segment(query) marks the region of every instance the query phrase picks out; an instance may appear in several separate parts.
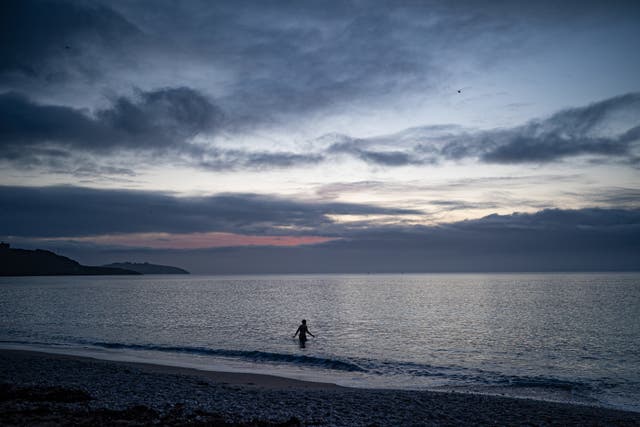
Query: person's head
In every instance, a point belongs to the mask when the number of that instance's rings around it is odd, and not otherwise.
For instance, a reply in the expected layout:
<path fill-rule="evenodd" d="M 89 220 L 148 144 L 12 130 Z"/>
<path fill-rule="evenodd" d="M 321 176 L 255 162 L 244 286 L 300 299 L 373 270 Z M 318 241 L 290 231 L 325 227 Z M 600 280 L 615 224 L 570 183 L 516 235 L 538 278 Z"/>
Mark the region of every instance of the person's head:
<path fill-rule="evenodd" d="M 302 324 L 306 324 L 306 320 L 304 318 L 302 321 Z"/>

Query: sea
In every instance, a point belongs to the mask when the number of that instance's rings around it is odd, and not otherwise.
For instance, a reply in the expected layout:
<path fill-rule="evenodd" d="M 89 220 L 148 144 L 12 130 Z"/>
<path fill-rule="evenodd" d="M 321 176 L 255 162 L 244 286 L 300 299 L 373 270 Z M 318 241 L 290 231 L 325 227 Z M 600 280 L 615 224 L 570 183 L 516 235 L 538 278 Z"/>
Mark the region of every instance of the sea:
<path fill-rule="evenodd" d="M 362 388 L 383 388 L 490 394 L 592 405 L 640 411 L 640 273 L 540 273 L 532 274 L 419 274 L 207 276 L 185 275 L 41 277 L 0 277 L 0 348 L 36 350 L 105 359 L 150 363 L 220 371 L 262 373 Z M 303 318 L 312 334 L 303 349 L 293 335 Z"/>

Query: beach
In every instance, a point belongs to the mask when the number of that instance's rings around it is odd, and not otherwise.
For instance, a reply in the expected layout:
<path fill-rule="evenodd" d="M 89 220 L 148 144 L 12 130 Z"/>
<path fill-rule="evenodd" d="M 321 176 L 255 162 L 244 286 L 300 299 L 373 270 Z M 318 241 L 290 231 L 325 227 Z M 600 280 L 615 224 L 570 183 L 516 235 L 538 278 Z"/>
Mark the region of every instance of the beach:
<path fill-rule="evenodd" d="M 215 372 L 148 364 L 100 360 L 82 357 L 17 350 L 1 350 L 0 355 L 0 408 L 0 425 L 141 425 L 158 424 L 162 425 L 275 426 L 336 426 L 489 425 L 640 425 L 640 413 L 586 406 L 464 393 L 399 390 L 381 390 L 340 387 L 332 384 L 302 381 L 267 375 Z"/>

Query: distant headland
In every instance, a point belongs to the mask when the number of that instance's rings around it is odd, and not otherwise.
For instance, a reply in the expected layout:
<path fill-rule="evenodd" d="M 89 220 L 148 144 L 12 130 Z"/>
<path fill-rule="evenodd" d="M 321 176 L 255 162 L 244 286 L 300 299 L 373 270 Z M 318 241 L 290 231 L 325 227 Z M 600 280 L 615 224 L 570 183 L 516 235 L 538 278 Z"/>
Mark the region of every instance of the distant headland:
<path fill-rule="evenodd" d="M 122 262 L 117 263 L 113 263 L 101 266 L 108 268 L 115 268 L 129 270 L 134 271 L 141 274 L 190 274 L 189 272 L 183 269 L 177 267 L 161 265 L 151 264 L 147 262 L 142 263 Z"/>
<path fill-rule="evenodd" d="M 54 253 L 50 251 L 39 249 L 32 250 L 12 248 L 8 243 L 0 242 L 0 276 L 37 276 L 60 275 L 130 275 L 153 274 L 190 274 L 181 268 L 143 263 L 116 263 L 105 266 L 85 266 L 72 259 Z"/>

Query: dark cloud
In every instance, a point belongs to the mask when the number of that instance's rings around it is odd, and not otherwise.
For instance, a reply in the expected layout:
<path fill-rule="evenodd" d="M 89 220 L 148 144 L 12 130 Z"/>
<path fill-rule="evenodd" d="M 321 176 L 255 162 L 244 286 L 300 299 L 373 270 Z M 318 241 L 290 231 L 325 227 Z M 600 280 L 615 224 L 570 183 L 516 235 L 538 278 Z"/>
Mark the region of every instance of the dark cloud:
<path fill-rule="evenodd" d="M 545 163 L 569 157 L 584 155 L 616 156 L 624 156 L 629 154 L 630 144 L 640 140 L 640 127 L 636 127 L 621 135 L 612 137 L 593 138 L 585 136 L 574 138 L 566 138 L 560 134 L 548 133 L 541 136 L 530 136 L 529 131 L 525 131 L 524 134 L 507 135 L 508 142 L 482 154 L 480 159 L 489 163 Z"/>
<path fill-rule="evenodd" d="M 222 118 L 222 112 L 208 98 L 197 91 L 186 87 L 178 87 L 138 93 L 138 98 L 134 100 L 123 97 L 117 98 L 111 108 L 97 111 L 96 119 L 118 134 L 122 134 L 123 140 L 113 142 L 127 144 L 131 148 L 144 148 L 148 145 L 153 146 L 174 146 L 186 142 L 200 133 L 211 133 L 221 126 Z"/>
<path fill-rule="evenodd" d="M 566 230 L 578 231 L 582 229 L 589 229 L 603 231 L 613 231 L 633 227 L 640 231 L 640 210 L 586 208 L 575 210 L 548 209 L 535 213 L 514 213 L 510 215 L 501 215 L 493 214 L 477 220 L 469 220 L 454 224 L 452 227 L 461 230 L 468 230 L 488 232 L 499 231 L 505 232 L 523 230 L 535 231 L 540 230 L 551 233 Z"/>
<path fill-rule="evenodd" d="M 81 111 L 73 108 L 51 105 L 40 105 L 33 102 L 23 95 L 9 92 L 0 95 L 0 141 L 3 151 L 7 148 L 26 149 L 29 145 L 44 144 L 51 142 L 57 142 L 67 144 L 77 144 L 87 146 L 98 145 L 105 140 L 104 134 L 110 132 L 104 126 Z"/>
<path fill-rule="evenodd" d="M 595 2 L 582 2 L 579 8 L 548 3 L 515 5 L 503 2 L 446 2 L 376 1 L 372 3 L 327 1 L 319 5 L 311 3 L 248 1 L 133 2 L 129 1 L 88 2 L 71 0 L 13 0 L 2 2 L 2 50 L 0 70 L 11 83 L 40 95 L 42 91 L 56 91 L 42 82 L 75 82 L 90 77 L 109 89 L 144 85 L 148 89 L 178 78 L 181 83 L 203 73 L 222 85 L 210 85 L 199 80 L 230 114 L 230 122 L 244 126 L 290 120 L 290 116 L 329 109 L 334 110 L 353 104 L 367 105 L 391 97 L 402 99 L 407 93 L 427 93 L 452 77 L 461 51 L 465 59 L 465 66 L 482 69 L 516 55 L 525 55 L 528 50 L 545 48 L 530 32 L 532 27 L 570 28 L 578 23 L 590 31 L 593 17 L 606 22 L 632 15 L 636 8 L 619 4 L 605 8 Z M 26 83 L 7 74 L 17 73 L 30 80 Z"/>
<path fill-rule="evenodd" d="M 89 77 L 102 73 L 101 68 L 105 59 L 117 61 L 116 53 L 121 55 L 126 51 L 127 43 L 141 35 L 137 27 L 111 8 L 90 2 L 51 0 L 7 0 L 0 3 L 0 74 L 17 73 L 51 82 L 80 76 Z M 113 53 L 109 58 L 100 58 L 109 52 Z"/>
<path fill-rule="evenodd" d="M 231 69 L 235 77 L 226 88 L 231 94 L 221 99 L 227 109 L 244 122 L 255 123 L 280 114 L 295 114 L 348 103 L 360 98 L 379 97 L 394 87 L 401 89 L 411 83 L 435 76 L 435 72 L 425 75 L 424 68 L 436 70 L 429 47 L 441 46 L 441 39 L 424 37 L 424 46 L 412 44 L 417 31 L 434 32 L 431 28 L 409 23 L 394 14 L 395 6 L 386 4 L 384 11 L 375 7 L 364 7 L 348 2 L 330 2 L 319 7 L 310 3 L 247 2 L 242 5 L 235 2 L 202 3 L 185 6 L 171 2 L 161 2 L 162 14 L 156 14 L 153 19 L 143 19 L 149 10 L 145 5 L 125 3 L 117 5 L 122 11 L 141 23 L 151 36 L 163 41 L 168 28 L 171 38 L 171 49 L 180 49 L 191 58 L 205 58 L 212 68 Z M 415 54 L 417 48 L 421 54 Z"/>
<path fill-rule="evenodd" d="M 640 141 L 640 93 L 631 93 L 592 104 L 585 107 L 565 110 L 555 114 L 546 120 L 536 121 L 510 130 L 489 132 L 480 136 L 476 143 L 480 145 L 481 160 L 498 163 L 549 162 L 567 157 L 588 154 L 610 156 L 629 156 L 632 144 Z M 623 123 L 615 123 L 615 114 L 628 114 Z M 616 125 L 625 127 L 623 131 L 615 129 Z M 614 129 L 605 129 L 612 125 Z M 632 127 L 626 128 L 630 122 Z"/>
<path fill-rule="evenodd" d="M 367 162 L 370 162 L 376 164 L 388 166 L 402 166 L 410 164 L 419 164 L 423 163 L 415 160 L 408 154 L 400 151 L 390 151 L 386 152 L 380 151 L 369 151 L 364 150 L 357 152 L 358 157 Z"/>
<path fill-rule="evenodd" d="M 213 148 L 208 148 L 200 151 L 199 156 L 201 160 L 195 160 L 195 165 L 206 169 L 217 170 L 252 169 L 260 169 L 283 168 L 317 164 L 323 161 L 325 157 L 319 154 L 303 154 L 287 152 L 248 151 Z"/>
<path fill-rule="evenodd" d="M 615 209 L 583 209 L 579 210 L 545 210 L 531 214 L 493 215 L 473 221 L 467 221 L 434 227 L 381 228 L 372 227 L 353 234 L 348 238 L 322 244 L 289 248 L 259 247 L 241 247 L 191 251 L 93 248 L 89 250 L 71 245 L 57 246 L 60 251 L 88 263 L 98 264 L 115 260 L 127 259 L 180 265 L 193 272 L 225 274 L 262 273 L 352 273 L 421 272 L 546 271 L 576 271 L 637 270 L 640 263 L 640 211 Z"/>
<path fill-rule="evenodd" d="M 640 188 L 609 187 L 605 187 L 592 192 L 587 195 L 595 203 L 601 203 L 610 206 L 640 207 Z"/>
<path fill-rule="evenodd" d="M 489 189 L 518 189 L 534 185 L 539 185 L 551 181 L 558 183 L 572 183 L 580 179 L 582 175 L 564 175 L 551 174 L 547 175 L 540 175 L 493 177 L 461 178 L 439 183 L 428 184 L 420 181 L 398 182 L 389 182 L 372 180 L 351 182 L 338 182 L 321 185 L 314 190 L 317 196 L 326 199 L 333 199 L 345 195 L 363 192 L 381 194 L 405 193 L 436 194 L 441 197 L 460 190 L 477 191 L 485 191 Z M 449 203 L 452 201 L 440 199 L 441 203 Z"/>
<path fill-rule="evenodd" d="M 245 164 L 248 166 L 261 167 L 269 166 L 270 167 L 289 167 L 307 164 L 315 164 L 324 160 L 324 156 L 316 154 L 303 154 L 289 153 L 283 152 L 281 153 L 259 152 L 247 153 L 247 159 Z"/>
<path fill-rule="evenodd" d="M 127 167 L 123 159 L 108 158 L 100 160 L 89 154 L 71 152 L 60 148 L 31 146 L 27 149 L 14 146 L 2 147 L 0 144 L 0 161 L 19 167 L 22 172 L 39 174 L 45 171 L 50 174 L 71 176 L 86 179 L 99 179 L 112 181 L 129 182 L 129 178 L 137 175 L 133 165 Z"/>
<path fill-rule="evenodd" d="M 402 99 L 407 93 L 426 93 L 455 74 L 460 56 L 464 56 L 464 67 L 483 69 L 516 55 L 524 56 L 547 47 L 531 32 L 542 33 L 547 29 L 570 31 L 591 31 L 594 19 L 608 23 L 637 16 L 638 8 L 631 4 L 602 5 L 597 2 L 583 2 L 569 6 L 550 2 L 522 3 L 497 2 L 385 1 L 362 2 L 354 1 L 325 1 L 320 4 L 311 3 L 246 1 L 177 3 L 172 1 L 157 1 L 152 15 L 144 2 L 119 1 L 110 5 L 135 22 L 147 33 L 172 49 L 179 49 L 191 58 L 206 58 L 213 67 L 231 71 L 236 77 L 226 89 L 231 93 L 223 101 L 226 109 L 250 118 L 252 122 L 279 115 L 299 114 L 326 108 L 335 109 L 359 102 L 369 105 L 390 95 Z"/>
<path fill-rule="evenodd" d="M 38 104 L 20 94 L 8 92 L 0 95 L 0 147 L 25 149 L 46 144 L 50 144 L 87 151 L 107 151 L 114 148 L 123 148 L 134 150 L 154 149 L 180 146 L 198 134 L 214 132 L 222 120 L 222 113 L 210 100 L 195 90 L 183 87 L 160 89 L 148 92 L 139 91 L 135 98 L 121 97 L 114 99 L 111 107 L 95 111 L 93 115 L 86 111 L 64 106 Z"/>
<path fill-rule="evenodd" d="M 328 152 L 348 154 L 370 163 L 391 166 L 400 166 L 414 164 L 431 164 L 444 160 L 461 160 L 469 158 L 476 158 L 483 162 L 511 164 L 526 163 L 546 163 L 583 155 L 636 159 L 633 149 L 640 140 L 640 93 L 630 93 L 585 106 L 561 111 L 546 119 L 532 121 L 524 125 L 511 128 L 485 131 L 466 131 L 453 127 L 442 128 L 427 126 L 423 130 L 411 129 L 397 134 L 364 139 L 356 139 L 343 136 L 342 140 L 332 145 Z M 404 151 L 381 151 L 380 147 L 387 149 L 395 144 L 404 147 Z"/>
<path fill-rule="evenodd" d="M 431 205 L 434 205 L 443 209 L 449 212 L 456 210 L 485 209 L 496 209 L 500 207 L 499 203 L 493 202 L 470 202 L 462 200 L 430 200 L 427 202 Z"/>
<path fill-rule="evenodd" d="M 371 205 L 342 203 L 312 203 L 254 194 L 228 194 L 205 197 L 177 197 L 167 194 L 144 191 L 100 190 L 77 187 L 0 187 L 0 235 L 21 236 L 80 236 L 115 233 L 150 232 L 167 232 L 180 233 L 217 231 L 250 234 L 305 234 L 311 230 L 317 233 L 341 230 L 327 215 L 359 215 L 376 214 L 391 215 L 420 214 L 415 210 L 386 208 Z"/>
<path fill-rule="evenodd" d="M 364 148 L 371 143 L 365 140 L 356 140 L 354 139 L 333 144 L 326 151 L 331 154 L 347 154 L 355 157 L 368 163 L 384 166 L 401 166 L 425 164 L 424 160 L 418 158 L 412 153 L 394 150 L 378 151 Z"/>
<path fill-rule="evenodd" d="M 561 111 L 544 120 L 533 121 L 524 125 L 509 129 L 501 129 L 458 136 L 445 143 L 438 153 L 443 157 L 450 159 L 460 159 L 468 157 L 477 157 L 487 163 L 544 163 L 581 155 L 611 156 L 615 157 L 632 156 L 631 148 L 640 138 L 640 93 L 630 93 L 578 108 Z"/>
<path fill-rule="evenodd" d="M 73 175 L 80 160 L 86 172 L 93 168 L 98 172 L 108 170 L 109 166 L 99 165 L 96 160 L 79 159 L 84 154 L 113 155 L 116 150 L 144 156 L 166 153 L 171 155 L 161 161 L 176 162 L 172 155 L 182 154 L 189 165 L 217 170 L 256 168 L 277 168 L 319 163 L 324 157 L 320 154 L 305 154 L 289 152 L 247 151 L 192 144 L 193 138 L 200 134 L 208 136 L 214 135 L 225 126 L 224 115 L 212 101 L 202 94 L 190 88 L 181 87 L 160 89 L 148 92 L 138 91 L 134 97 L 119 97 L 114 99 L 109 107 L 94 112 L 63 106 L 37 104 L 23 95 L 11 92 L 0 94 L 0 158 L 24 168 L 41 168 L 54 172 L 66 170 Z"/>

